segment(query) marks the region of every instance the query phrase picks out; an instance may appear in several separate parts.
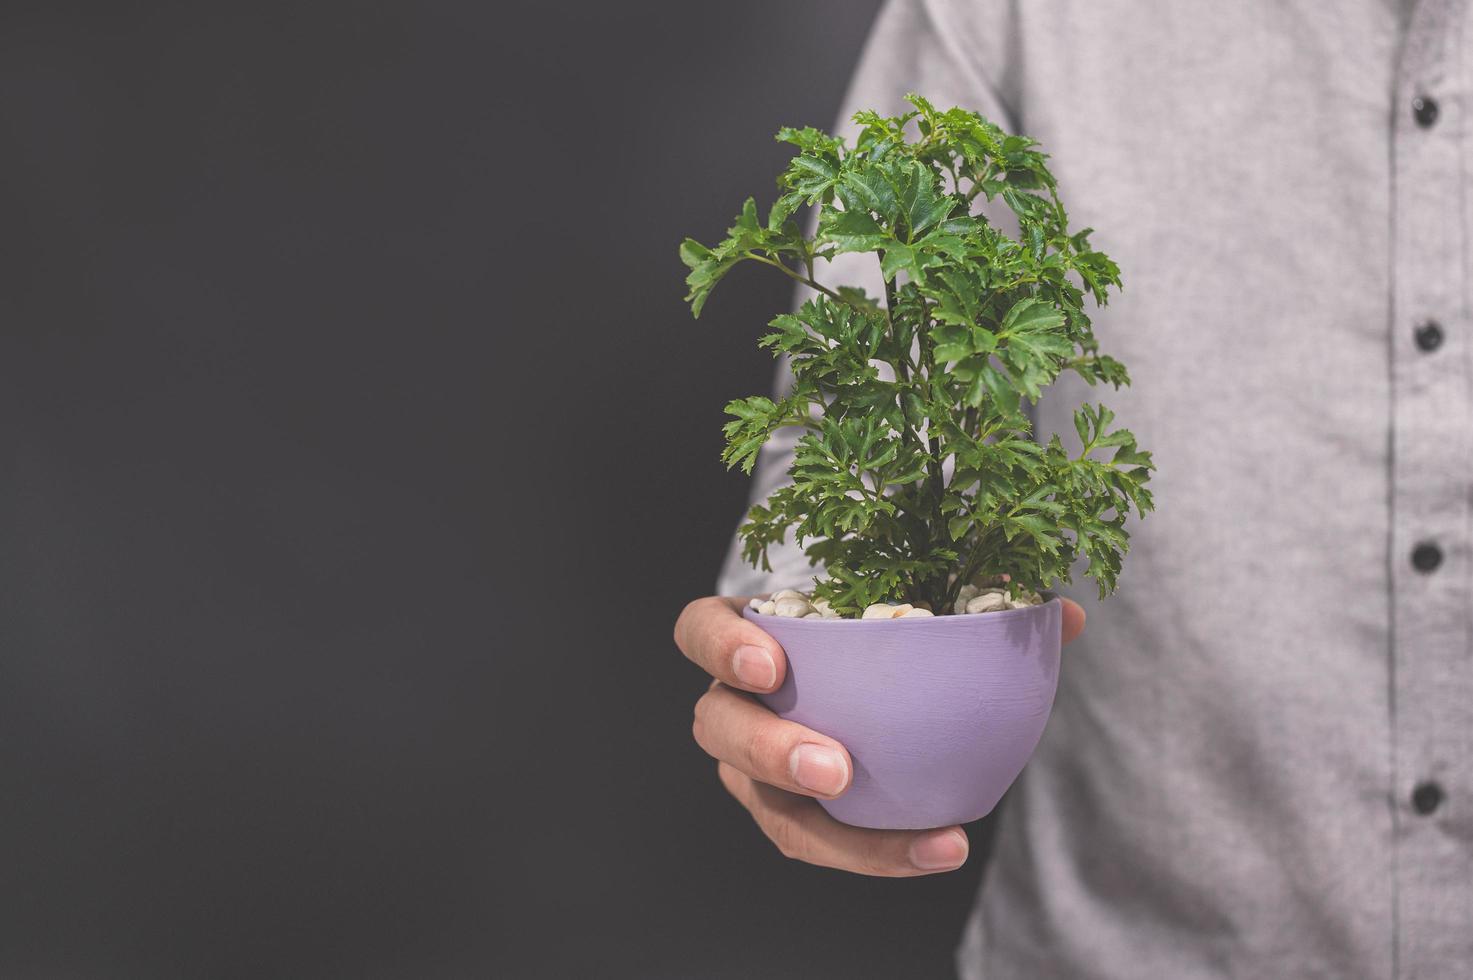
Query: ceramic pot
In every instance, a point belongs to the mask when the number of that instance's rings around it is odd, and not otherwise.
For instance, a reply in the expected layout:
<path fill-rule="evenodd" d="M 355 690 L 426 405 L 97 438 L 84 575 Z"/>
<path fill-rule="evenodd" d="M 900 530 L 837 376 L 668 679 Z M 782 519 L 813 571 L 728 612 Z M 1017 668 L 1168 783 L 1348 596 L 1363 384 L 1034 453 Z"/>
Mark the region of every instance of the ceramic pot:
<path fill-rule="evenodd" d="M 1061 602 L 1053 597 L 1041 605 L 991 613 L 888 620 L 805 620 L 762 615 L 749 608 L 744 615 L 775 638 L 785 649 L 789 665 L 783 686 L 760 699 L 778 714 L 836 739 L 848 748 L 854 763 L 853 783 L 838 799 L 819 801 L 838 820 L 863 828 L 922 829 L 972 821 L 989 813 L 1026 764 L 1040 739 L 1056 693 L 1061 640 Z"/>

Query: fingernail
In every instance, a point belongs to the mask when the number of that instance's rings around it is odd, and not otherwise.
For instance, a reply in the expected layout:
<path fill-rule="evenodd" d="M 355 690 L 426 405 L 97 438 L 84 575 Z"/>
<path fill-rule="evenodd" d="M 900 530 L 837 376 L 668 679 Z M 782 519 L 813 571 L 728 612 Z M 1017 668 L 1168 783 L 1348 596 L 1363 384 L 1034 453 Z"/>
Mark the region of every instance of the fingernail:
<path fill-rule="evenodd" d="M 947 830 L 917 839 L 910 847 L 910 858 L 913 865 L 920 870 L 941 870 L 959 867 L 964 863 L 968 855 L 968 844 L 966 838 L 957 830 Z"/>
<path fill-rule="evenodd" d="M 795 783 L 813 792 L 828 796 L 838 795 L 847 785 L 849 778 L 848 767 L 842 755 L 832 748 L 812 743 L 802 743 L 791 752 L 789 767 L 790 775 Z"/>
<path fill-rule="evenodd" d="M 746 686 L 764 690 L 774 687 L 776 680 L 776 665 L 770 653 L 761 647 L 748 645 L 737 648 L 733 656 L 732 669 L 737 678 Z"/>

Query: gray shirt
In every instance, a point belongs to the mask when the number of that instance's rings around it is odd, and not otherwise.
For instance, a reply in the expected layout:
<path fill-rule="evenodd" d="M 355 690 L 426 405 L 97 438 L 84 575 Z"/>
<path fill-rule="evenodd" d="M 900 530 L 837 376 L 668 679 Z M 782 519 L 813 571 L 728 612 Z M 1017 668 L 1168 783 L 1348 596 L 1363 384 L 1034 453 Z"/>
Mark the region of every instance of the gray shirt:
<path fill-rule="evenodd" d="M 1473 976 L 1473 657 L 1470 653 L 1470 590 L 1473 586 L 1473 326 L 1468 293 L 1473 212 L 1473 38 L 1466 0 L 1343 0 L 1182 0 L 1154 3 L 1113 0 L 893 0 L 880 14 L 847 97 L 844 118 L 861 106 L 898 111 L 905 91 L 972 108 L 1042 141 L 1073 217 L 1122 267 L 1127 288 L 1095 321 L 1104 349 L 1129 365 L 1136 386 L 1103 394 L 1067 378 L 1048 392 L 1036 413 L 1041 433 L 1070 432 L 1069 410 L 1088 397 L 1103 398 L 1155 453 L 1158 511 L 1136 526 L 1119 594 L 1096 603 L 1088 586 L 1070 591 L 1088 609 L 1088 630 L 1067 652 L 1056 706 L 1039 750 L 1004 805 L 993 857 L 957 959 L 964 978 L 1436 978 Z M 729 558 L 720 589 L 741 594 L 810 581 L 804 558 L 789 547 L 764 577 Z M 793 441 L 779 436 L 764 454 L 754 492 L 763 496 L 782 480 Z M 870 264 L 837 261 L 827 278 L 877 288 Z"/>

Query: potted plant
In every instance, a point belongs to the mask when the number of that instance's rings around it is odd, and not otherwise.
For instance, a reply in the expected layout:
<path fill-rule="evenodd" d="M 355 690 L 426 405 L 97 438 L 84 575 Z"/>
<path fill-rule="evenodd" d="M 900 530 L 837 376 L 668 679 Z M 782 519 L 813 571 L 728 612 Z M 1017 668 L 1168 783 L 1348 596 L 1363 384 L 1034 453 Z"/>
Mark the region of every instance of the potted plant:
<path fill-rule="evenodd" d="M 1127 517 L 1151 510 L 1151 458 L 1103 405 L 1085 404 L 1074 413 L 1076 446 L 1053 434 L 1037 439 L 1025 410 L 1065 370 L 1114 387 L 1129 383 L 1124 365 L 1100 352 L 1084 307 L 1086 295 L 1100 306 L 1120 283 L 1117 265 L 1089 244 L 1090 228 L 1073 232 L 1038 144 L 963 108 L 941 110 L 911 94 L 909 111 L 895 117 L 860 111 L 855 146 L 814 128 L 783 128 L 776 137 L 798 151 L 778 179 L 781 194 L 763 219 L 750 198 L 723 241 L 710 248 L 688 238 L 680 247 L 695 317 L 721 278 L 742 261 L 770 266 L 814 291 L 798 311 L 775 317 L 760 344 L 789 359 L 794 384 L 780 399 L 752 395 L 729 403 L 724 461 L 750 473 L 760 449 L 779 427 L 802 426 L 788 483 L 751 509 L 740 531 L 745 559 L 767 569 L 767 550 L 792 533 L 821 572 L 810 592 L 785 591 L 755 602 L 745 614 L 781 642 L 790 662 L 784 686 L 764 699 L 774 711 L 844 742 L 856 766 L 849 791 L 824 805 L 837 819 L 868 828 L 925 828 L 976 819 L 990 811 L 1034 751 L 1053 702 L 1059 661 L 1061 604 L 1046 592 L 1082 562 L 1103 597 L 1114 590 L 1128 542 Z M 816 262 L 855 252 L 873 254 L 884 279 L 883 296 L 816 278 Z M 981 199 L 1001 201 L 1017 220 L 1015 238 L 977 212 Z M 804 208 L 817 208 L 816 231 L 808 237 L 797 219 Z"/>

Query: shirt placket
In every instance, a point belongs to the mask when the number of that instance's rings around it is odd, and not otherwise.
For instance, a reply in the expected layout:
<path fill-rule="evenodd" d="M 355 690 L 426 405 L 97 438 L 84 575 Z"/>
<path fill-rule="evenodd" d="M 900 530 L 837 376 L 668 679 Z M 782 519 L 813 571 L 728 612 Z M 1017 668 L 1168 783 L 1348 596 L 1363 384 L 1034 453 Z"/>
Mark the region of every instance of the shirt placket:
<path fill-rule="evenodd" d="M 1390 347 L 1393 392 L 1391 456 L 1391 539 L 1394 859 L 1394 946 L 1398 977 L 1450 977 L 1473 961 L 1473 834 L 1469 833 L 1473 798 L 1469 753 L 1473 727 L 1473 657 L 1469 649 L 1473 572 L 1470 556 L 1469 499 L 1473 489 L 1473 401 L 1468 284 L 1469 174 L 1465 173 L 1464 0 L 1427 0 L 1419 5 L 1410 28 L 1398 82 L 1393 129 L 1394 268 Z"/>

